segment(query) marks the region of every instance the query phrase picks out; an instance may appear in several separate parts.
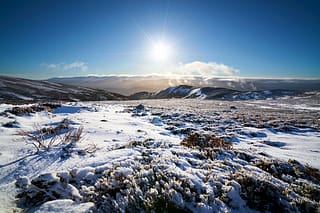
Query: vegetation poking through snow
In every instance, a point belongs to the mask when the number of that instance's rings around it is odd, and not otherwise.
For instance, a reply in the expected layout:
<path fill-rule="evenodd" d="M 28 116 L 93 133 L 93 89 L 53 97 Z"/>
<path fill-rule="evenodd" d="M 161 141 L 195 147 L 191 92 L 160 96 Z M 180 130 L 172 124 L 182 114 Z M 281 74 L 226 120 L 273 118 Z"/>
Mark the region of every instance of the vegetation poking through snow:
<path fill-rule="evenodd" d="M 287 192 L 283 186 L 278 186 L 274 184 L 268 180 L 268 176 L 261 178 L 261 179 L 249 174 L 246 174 L 246 171 L 241 173 L 235 173 L 235 179 L 241 186 L 241 197 L 247 201 L 247 205 L 252 208 L 256 209 L 260 211 L 281 212 L 290 212 L 299 210 L 294 206 L 290 205 L 290 198 L 286 194 Z"/>
<path fill-rule="evenodd" d="M 24 141 L 28 144 L 32 145 L 36 148 L 38 153 L 41 150 L 47 150 L 51 147 L 55 145 L 62 144 L 67 144 L 72 143 L 79 142 L 82 137 L 83 129 L 83 125 L 75 129 L 69 128 L 71 121 L 67 119 L 63 119 L 63 120 L 53 127 L 52 126 L 48 127 L 41 127 L 38 125 L 34 125 L 34 131 L 26 131 L 21 129 L 17 131 L 17 135 L 22 136 Z"/>
<path fill-rule="evenodd" d="M 72 129 L 66 132 L 62 138 L 62 142 L 64 143 L 79 142 L 82 138 L 83 130 L 83 126 L 81 126 L 75 129 Z"/>
<path fill-rule="evenodd" d="M 63 178 L 55 176 L 55 175 L 48 173 L 47 174 L 43 174 L 34 179 L 30 181 L 27 177 L 21 177 L 17 179 L 16 183 L 16 187 L 20 188 L 21 192 L 15 197 L 19 198 L 18 205 L 23 205 L 27 204 L 27 207 L 37 206 L 47 201 L 55 200 L 60 199 L 72 199 L 76 201 L 80 201 L 81 197 L 77 189 L 73 185 L 63 182 Z"/>
<path fill-rule="evenodd" d="M 193 133 L 192 133 L 188 136 L 182 140 L 181 145 L 191 148 L 201 148 L 199 149 L 210 148 L 229 149 L 233 148 L 232 147 L 232 143 L 228 141 L 227 141 L 223 138 L 217 137 L 214 135 L 203 135 L 195 132 Z"/>
<path fill-rule="evenodd" d="M 291 176 L 295 165 L 274 159 L 270 162 L 270 166 L 262 167 L 261 163 L 265 160 L 264 156 L 256 155 L 252 156 L 240 150 L 226 149 L 220 149 L 210 158 L 203 158 L 204 149 L 182 150 L 180 145 L 175 145 L 151 139 L 142 141 L 132 141 L 124 149 L 134 149 L 140 153 L 138 156 L 121 161 L 95 167 L 89 167 L 70 170 L 65 172 L 44 174 L 33 180 L 18 179 L 16 184 L 20 191 L 18 196 L 20 205 L 27 207 L 38 205 L 46 201 L 51 200 L 66 198 L 85 203 L 90 202 L 95 203 L 95 212 L 196 212 L 200 211 L 215 212 L 222 212 L 236 210 L 244 210 L 249 208 L 261 211 L 280 211 L 284 212 L 315 211 L 320 208 L 319 203 L 319 187 L 315 179 L 308 178 L 306 167 L 302 166 L 298 177 Z M 273 173 L 268 168 L 279 169 L 283 167 L 283 175 Z M 259 166 L 266 170 L 265 171 L 258 168 Z"/>
<path fill-rule="evenodd" d="M 267 110 L 257 117 L 254 110 L 248 110 L 236 101 L 234 109 L 228 102 L 215 103 L 216 109 L 212 110 L 212 104 L 200 102 L 207 105 L 209 110 L 203 110 L 203 106 L 196 107 L 179 104 L 186 109 L 177 109 L 172 106 L 168 109 L 158 107 L 152 108 L 143 103 L 125 110 L 102 103 L 90 103 L 86 111 L 70 110 L 73 115 L 66 115 L 66 108 L 62 107 L 61 114 L 54 114 L 55 122 L 66 116 L 86 125 L 86 134 L 89 134 L 90 141 L 72 142 L 81 139 L 84 133 L 82 128 L 74 129 L 77 124 L 69 122 L 58 122 L 49 126 L 39 127 L 47 143 L 62 128 L 58 136 L 57 143 L 39 154 L 21 159 L 18 165 L 27 165 L 26 171 L 34 161 L 41 166 L 48 165 L 42 161 L 51 160 L 53 166 L 38 175 L 39 170 L 20 172 L 15 173 L 14 179 L 19 175 L 28 175 L 28 178 L 23 176 L 17 179 L 16 184 L 18 190 L 17 201 L 20 207 L 27 211 L 31 208 L 42 207 L 51 202 L 66 199 L 78 205 L 90 203 L 94 206 L 92 212 L 247 212 L 253 211 L 278 212 L 316 212 L 320 210 L 320 171 L 295 160 L 280 160 L 271 156 L 272 152 L 265 151 L 267 147 L 273 151 L 286 150 L 290 153 L 290 137 L 295 134 L 305 138 L 310 136 L 312 140 L 320 134 L 310 127 L 318 125 L 318 116 L 310 121 L 308 115 L 301 115 L 299 123 L 295 123 L 295 114 L 290 112 L 290 121 L 283 120 L 287 115 L 280 114 L 280 118 Z M 26 117 L 6 117 L 3 121 L 16 120 L 24 126 Z M 268 137 L 276 134 L 282 136 L 286 139 L 280 140 Z M 303 129 L 296 126 L 304 123 L 309 128 Z M 60 123 L 67 123 L 66 127 L 58 127 Z M 313 145 L 313 154 L 319 150 Z M 35 134 L 40 131 L 31 131 L 27 133 Z M 251 124 L 255 127 L 246 126 Z"/>
<path fill-rule="evenodd" d="M 267 174 L 263 177 L 258 177 L 249 173 L 243 171 L 237 173 L 234 175 L 235 179 L 241 186 L 241 197 L 247 201 L 247 205 L 251 208 L 261 211 L 280 212 L 316 212 L 320 209 L 319 198 L 320 186 L 304 181 L 300 182 L 299 179 L 292 183 L 288 184 L 275 184 L 280 180 L 274 179 Z"/>
<path fill-rule="evenodd" d="M 45 103 L 41 104 L 35 105 L 23 107 L 14 107 L 11 109 L 4 111 L 18 116 L 20 116 L 24 115 L 41 111 L 45 111 L 52 112 L 53 110 L 54 109 L 61 106 L 60 104 L 48 103 Z"/>
<path fill-rule="evenodd" d="M 271 159 L 262 159 L 257 161 L 256 162 L 255 160 L 254 165 L 269 173 L 273 176 L 282 180 L 287 181 L 287 176 L 291 176 L 291 178 L 298 179 L 300 178 L 309 180 L 317 184 L 320 184 L 320 171 L 307 165 L 305 166 L 295 160 L 283 161 Z"/>

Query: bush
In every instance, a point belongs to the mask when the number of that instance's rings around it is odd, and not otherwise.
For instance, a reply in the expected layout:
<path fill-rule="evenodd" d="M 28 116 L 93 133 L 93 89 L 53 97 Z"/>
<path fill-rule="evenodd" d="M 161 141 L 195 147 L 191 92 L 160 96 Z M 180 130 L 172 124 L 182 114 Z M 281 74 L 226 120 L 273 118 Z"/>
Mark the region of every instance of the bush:
<path fill-rule="evenodd" d="M 235 173 L 235 179 L 241 186 L 241 197 L 247 201 L 247 205 L 251 208 L 256 209 L 260 211 L 283 212 L 287 212 L 291 210 L 290 207 L 289 202 L 287 198 L 284 193 L 285 189 L 278 186 L 278 187 L 266 180 L 254 178 L 253 176 L 248 175 L 244 173 Z"/>
<path fill-rule="evenodd" d="M 32 145 L 36 148 L 38 153 L 41 150 L 47 150 L 54 145 L 57 145 L 62 143 L 67 144 L 65 143 L 78 142 L 82 138 L 83 128 L 82 126 L 76 129 L 69 129 L 69 126 L 70 120 L 66 119 L 64 119 L 55 127 L 46 127 L 42 128 L 38 125 L 34 125 L 34 131 L 27 131 L 21 130 L 17 131 L 17 135 L 18 135 L 22 136 L 25 142 Z M 65 131 L 65 132 L 61 137 L 61 132 Z"/>
<path fill-rule="evenodd" d="M 286 187 L 282 187 L 272 181 L 272 178 L 266 176 L 262 178 L 258 178 L 246 173 L 241 172 L 237 172 L 234 176 L 235 180 L 241 185 L 241 197 L 247 201 L 247 205 L 251 208 L 256 209 L 260 211 L 281 212 L 317 212 L 320 207 L 319 203 L 320 191 L 319 186 L 312 184 L 307 183 L 303 181 L 296 181 Z M 298 198 L 297 196 L 302 196 Z"/>
<path fill-rule="evenodd" d="M 45 111 L 52 112 L 54 108 L 60 107 L 62 105 L 57 104 L 43 103 L 45 104 L 34 105 L 26 107 L 14 107 L 10 110 L 7 110 L 5 111 L 15 115 L 19 116 L 23 115 L 37 112 L 41 111 Z"/>
<path fill-rule="evenodd" d="M 232 147 L 232 143 L 228 141 L 227 141 L 223 138 L 217 137 L 214 135 L 202 135 L 198 133 L 191 133 L 190 135 L 182 140 L 181 145 L 191 148 L 201 148 L 199 149 L 210 148 L 229 149 L 233 148 Z"/>

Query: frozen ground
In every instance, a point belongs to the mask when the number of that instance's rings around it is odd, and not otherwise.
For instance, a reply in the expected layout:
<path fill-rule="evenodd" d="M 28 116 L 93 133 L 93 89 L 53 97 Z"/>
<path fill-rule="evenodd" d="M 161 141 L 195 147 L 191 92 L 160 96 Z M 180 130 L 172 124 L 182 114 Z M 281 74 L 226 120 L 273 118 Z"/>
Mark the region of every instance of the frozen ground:
<path fill-rule="evenodd" d="M 98 102 L 66 103 L 50 112 L 46 111 L 17 115 L 5 111 L 14 107 L 10 105 L 0 105 L 0 212 L 21 211 L 26 208 L 31 212 L 108 212 L 113 209 L 132 212 L 156 210 L 207 212 L 226 212 L 285 211 L 294 212 L 319 210 L 320 190 L 319 186 L 320 152 L 320 102 L 313 97 L 308 99 L 288 100 L 284 98 L 277 100 L 229 102 L 224 101 L 186 100 L 154 100 L 122 102 Z M 20 129 L 33 134 L 36 128 L 56 128 L 64 119 L 68 119 L 69 124 L 49 149 L 40 149 L 39 153 L 31 144 L 26 145 L 26 138 L 16 134 Z M 80 127 L 84 127 L 81 141 L 62 144 L 58 144 L 68 130 L 76 129 Z M 216 137 L 232 142 L 232 147 L 203 142 L 211 137 L 213 142 Z M 45 141 L 50 141 L 53 135 L 46 135 Z M 142 103 L 144 107 L 135 107 Z M 14 198 L 19 194 L 20 199 Z M 312 167 L 302 165 L 307 164 Z"/>

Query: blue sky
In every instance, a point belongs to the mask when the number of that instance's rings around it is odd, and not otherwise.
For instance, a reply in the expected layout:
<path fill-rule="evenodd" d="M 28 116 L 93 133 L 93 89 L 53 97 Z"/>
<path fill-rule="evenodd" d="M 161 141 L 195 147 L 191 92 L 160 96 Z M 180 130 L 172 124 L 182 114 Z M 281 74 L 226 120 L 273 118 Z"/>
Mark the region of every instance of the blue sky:
<path fill-rule="evenodd" d="M 115 74 L 142 75 L 150 74 L 226 76 L 282 78 L 282 77 L 307 78 L 320 78 L 320 1 L 285 0 L 271 1 L 246 0 L 242 1 L 232 0 L 222 1 L 186 0 L 144 1 L 140 0 L 92 1 L 69 1 L 30 0 L 26 1 L 2 0 L 0 4 L 0 74 L 40 79 L 59 76 L 111 75 Z M 155 51 L 155 46 L 160 43 L 166 47 L 164 51 Z"/>

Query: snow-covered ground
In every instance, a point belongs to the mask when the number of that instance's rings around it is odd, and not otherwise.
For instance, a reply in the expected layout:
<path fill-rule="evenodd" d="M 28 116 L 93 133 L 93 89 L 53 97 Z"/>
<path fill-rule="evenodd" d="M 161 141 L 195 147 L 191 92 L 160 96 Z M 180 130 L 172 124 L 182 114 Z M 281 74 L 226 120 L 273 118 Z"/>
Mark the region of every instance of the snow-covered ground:
<path fill-rule="evenodd" d="M 8 209 L 9 206 L 14 206 L 13 202 L 16 191 L 14 185 L 15 179 L 20 176 L 25 176 L 32 178 L 42 173 L 63 171 L 70 169 L 82 168 L 90 166 L 96 166 L 111 163 L 120 162 L 125 159 L 132 158 L 137 154 L 135 150 L 131 149 L 112 150 L 122 146 L 131 141 L 138 140 L 144 140 L 150 138 L 163 141 L 167 141 L 171 143 L 180 143 L 179 137 L 170 135 L 168 131 L 154 125 L 150 123 L 134 117 L 127 113 L 120 113 L 124 110 L 120 106 L 105 104 L 82 104 L 74 105 L 66 105 L 57 109 L 53 113 L 43 112 L 38 112 L 34 114 L 22 116 L 1 117 L 1 123 L 4 124 L 11 121 L 15 121 L 18 123 L 17 128 L 10 128 L 0 127 L 1 134 L 0 177 L 1 188 L 0 203 L 0 209 Z M 56 150 L 50 150 L 40 154 L 34 154 L 34 147 L 25 143 L 21 136 L 16 135 L 17 129 L 21 128 L 27 131 L 33 131 L 35 125 L 46 126 L 50 126 L 66 118 L 73 121 L 72 127 L 84 126 L 84 136 L 78 145 L 84 148 L 92 146 L 96 146 L 95 154 L 84 156 L 75 155 L 68 159 L 61 161 Z M 11 107 L 8 105 L 1 105 L 1 111 Z"/>
<path fill-rule="evenodd" d="M 277 132 L 269 129 L 260 129 L 252 127 L 245 127 L 241 130 L 244 135 L 237 135 L 240 143 L 235 145 L 242 148 L 253 149 L 258 151 L 265 152 L 270 155 L 279 158 L 287 160 L 292 159 L 296 159 L 302 163 L 311 165 L 313 167 L 320 169 L 320 132 L 312 129 L 298 130 L 292 133 Z M 257 137 L 250 136 L 253 132 Z"/>
<path fill-rule="evenodd" d="M 0 212 L 20 211 L 24 208 L 31 208 L 30 212 L 107 212 L 115 207 L 120 211 L 143 211 L 158 210 L 165 207 L 170 210 L 178 210 L 200 212 L 239 212 L 272 211 L 279 208 L 283 211 L 295 212 L 299 211 L 319 209 L 320 179 L 318 170 L 303 166 L 305 163 L 320 170 L 320 137 L 318 112 L 319 111 L 307 108 L 309 114 L 303 116 L 305 112 L 289 113 L 280 109 L 278 117 L 271 111 L 264 112 L 266 106 L 274 109 L 273 105 L 264 105 L 260 102 L 224 102 L 192 100 L 151 100 L 135 102 L 96 102 L 66 103 L 50 112 L 44 111 L 22 115 L 15 115 L 4 111 L 14 106 L 4 104 L 0 105 Z M 37 127 L 56 127 L 66 118 L 70 123 L 68 129 L 84 128 L 81 140 L 71 144 L 54 144 L 48 149 L 37 152 L 34 146 L 26 143 L 26 139 L 16 133 L 20 130 L 33 133 Z M 233 149 L 218 147 L 185 146 L 179 143 L 193 133 L 218 136 L 233 143 Z M 302 116 L 306 118 L 295 126 L 294 121 Z M 272 188 L 272 193 L 266 192 L 261 186 Z M 303 186 L 311 188 L 306 195 Z M 59 142 L 67 132 L 61 132 Z M 17 193 L 21 198 L 16 206 Z M 135 107 L 141 102 L 145 107 Z M 289 115 L 288 120 L 281 121 Z M 260 122 L 268 123 L 260 126 Z M 257 192 L 263 194 L 260 198 Z M 258 117 L 259 111 L 262 117 Z"/>

